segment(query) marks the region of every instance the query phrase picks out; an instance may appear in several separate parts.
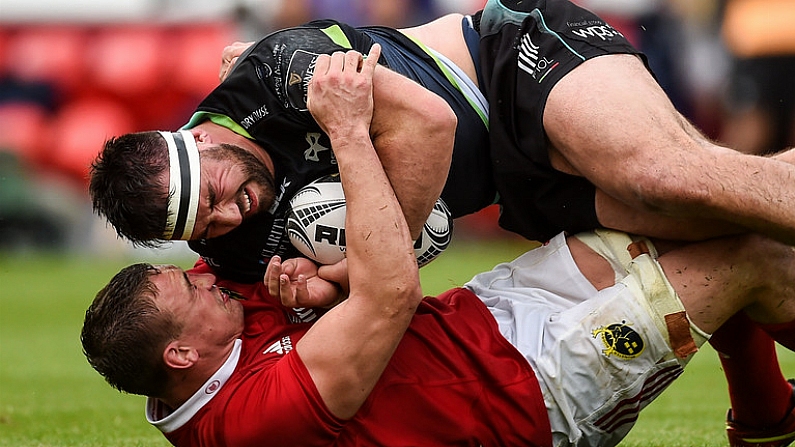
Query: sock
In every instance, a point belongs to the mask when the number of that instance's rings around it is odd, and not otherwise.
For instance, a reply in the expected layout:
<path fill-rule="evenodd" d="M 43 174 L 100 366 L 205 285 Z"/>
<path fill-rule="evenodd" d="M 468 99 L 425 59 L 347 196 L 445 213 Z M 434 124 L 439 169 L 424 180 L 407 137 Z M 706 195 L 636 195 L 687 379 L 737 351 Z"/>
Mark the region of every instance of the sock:
<path fill-rule="evenodd" d="M 773 426 L 783 420 L 790 408 L 793 390 L 791 386 L 782 375 L 775 349 L 775 342 L 768 333 L 742 313 L 738 313 L 716 331 L 710 339 L 710 344 L 718 353 L 727 380 L 733 419 L 742 425 L 757 428 Z"/>
<path fill-rule="evenodd" d="M 795 320 L 786 323 L 774 324 L 758 324 L 760 328 L 764 331 L 777 342 L 791 350 L 795 351 Z"/>

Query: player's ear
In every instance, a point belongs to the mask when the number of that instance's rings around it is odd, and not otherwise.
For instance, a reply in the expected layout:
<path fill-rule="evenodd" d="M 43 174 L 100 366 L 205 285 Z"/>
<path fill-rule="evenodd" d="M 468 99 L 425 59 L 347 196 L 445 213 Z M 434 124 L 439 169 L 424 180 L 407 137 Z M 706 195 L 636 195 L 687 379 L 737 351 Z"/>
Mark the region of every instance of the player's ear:
<path fill-rule="evenodd" d="M 189 130 L 198 143 L 212 143 L 212 139 L 209 133 L 202 129 L 198 128 L 194 128 Z"/>
<path fill-rule="evenodd" d="M 197 350 L 189 346 L 184 345 L 180 340 L 174 340 L 167 345 L 163 353 L 163 360 L 168 367 L 175 369 L 184 369 L 193 366 L 198 360 L 199 355 Z"/>

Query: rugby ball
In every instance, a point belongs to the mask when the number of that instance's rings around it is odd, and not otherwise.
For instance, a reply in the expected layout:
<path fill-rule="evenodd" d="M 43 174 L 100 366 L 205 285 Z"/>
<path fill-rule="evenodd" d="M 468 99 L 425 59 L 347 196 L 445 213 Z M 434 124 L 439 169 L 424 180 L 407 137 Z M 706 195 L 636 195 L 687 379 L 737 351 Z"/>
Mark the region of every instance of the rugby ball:
<path fill-rule="evenodd" d="M 286 226 L 286 230 L 292 244 L 304 255 L 322 264 L 332 264 L 344 259 L 346 250 L 345 229 L 346 203 L 344 194 L 338 174 L 333 174 L 321 178 L 300 189 L 289 202 L 291 207 Z M 448 247 L 452 237 L 452 217 L 445 203 L 440 198 L 436 203 L 414 247 L 420 268 L 432 261 Z"/>

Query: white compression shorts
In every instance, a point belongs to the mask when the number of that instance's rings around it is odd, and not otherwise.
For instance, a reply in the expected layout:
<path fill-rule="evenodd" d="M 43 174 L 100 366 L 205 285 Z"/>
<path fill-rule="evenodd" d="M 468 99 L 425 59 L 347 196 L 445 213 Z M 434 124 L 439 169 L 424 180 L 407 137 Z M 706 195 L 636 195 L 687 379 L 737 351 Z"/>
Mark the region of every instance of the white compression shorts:
<path fill-rule="evenodd" d="M 574 262 L 562 232 L 546 244 L 492 270 L 478 275 L 464 286 L 479 296 L 497 320 L 501 332 L 528 360 L 537 375 L 544 397 L 553 433 L 553 446 L 614 446 L 624 438 L 636 421 L 639 412 L 655 398 L 680 374 L 690 358 L 709 337 L 689 322 L 681 302 L 663 273 L 651 243 L 645 239 L 632 239 L 624 233 L 600 230 L 576 236 L 608 260 L 616 272 L 617 284 L 599 291 L 582 275 Z"/>

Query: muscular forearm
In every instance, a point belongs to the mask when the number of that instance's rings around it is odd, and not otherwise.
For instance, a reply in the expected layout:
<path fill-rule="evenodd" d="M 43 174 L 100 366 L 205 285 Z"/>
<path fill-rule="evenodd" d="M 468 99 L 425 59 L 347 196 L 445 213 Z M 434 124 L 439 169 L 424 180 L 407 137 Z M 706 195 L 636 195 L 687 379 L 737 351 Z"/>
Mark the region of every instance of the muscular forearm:
<path fill-rule="evenodd" d="M 378 67 L 374 76 L 374 109 L 371 132 L 375 148 L 403 210 L 413 239 L 419 237 L 422 228 L 445 184 L 450 165 L 455 137 L 456 118 L 451 108 L 443 99 L 414 82 L 383 67 Z"/>
<path fill-rule="evenodd" d="M 401 207 L 372 144 L 369 131 L 372 111 L 372 73 L 381 48 L 375 44 L 366 62 L 361 63 L 361 55 L 355 52 L 319 57 L 313 79 L 309 87 L 307 106 L 324 131 L 329 135 L 339 165 L 341 179 L 347 202 L 346 223 L 347 257 L 350 292 L 349 298 L 322 317 L 296 345 L 296 350 L 303 361 L 328 409 L 338 417 L 349 418 L 354 415 L 372 390 L 404 333 L 422 296 L 412 241 Z M 328 349 L 329 342 L 334 343 L 335 349 Z"/>

